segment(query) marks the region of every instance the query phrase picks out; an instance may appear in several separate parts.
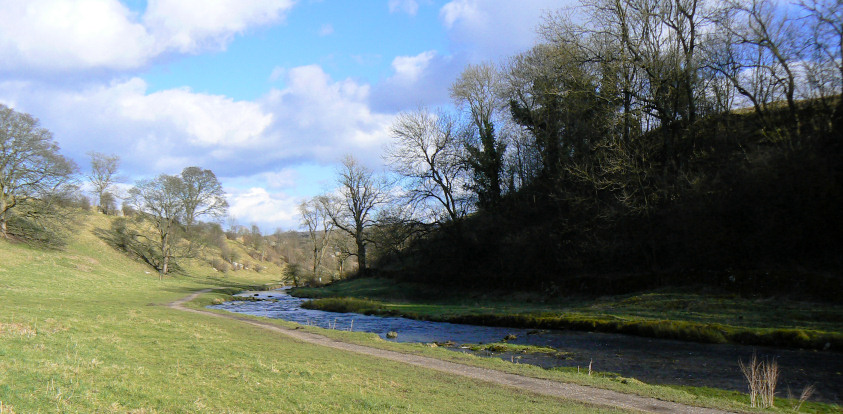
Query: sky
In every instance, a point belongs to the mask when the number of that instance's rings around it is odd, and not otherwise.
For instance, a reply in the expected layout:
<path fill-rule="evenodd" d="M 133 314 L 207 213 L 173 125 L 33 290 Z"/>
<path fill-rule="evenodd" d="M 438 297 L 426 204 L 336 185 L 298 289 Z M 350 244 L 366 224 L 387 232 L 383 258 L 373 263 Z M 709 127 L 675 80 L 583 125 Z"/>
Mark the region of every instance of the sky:
<path fill-rule="evenodd" d="M 89 151 L 119 155 L 126 183 L 163 174 L 178 174 L 184 167 L 199 166 L 214 171 L 228 195 L 229 213 L 242 225 L 258 224 L 264 232 L 298 229 L 297 205 L 306 199 L 333 189 L 338 161 L 348 153 L 376 171 L 384 167 L 380 156 L 390 139 L 390 128 L 396 114 L 421 107 L 449 106 L 448 88 L 468 63 L 499 62 L 536 44 L 536 29 L 545 14 L 570 4 L 570 0 L 103 0 L 0 0 L 0 103 L 39 118 L 42 126 L 50 130 L 64 155 L 74 160 L 84 174 L 90 167 Z"/>

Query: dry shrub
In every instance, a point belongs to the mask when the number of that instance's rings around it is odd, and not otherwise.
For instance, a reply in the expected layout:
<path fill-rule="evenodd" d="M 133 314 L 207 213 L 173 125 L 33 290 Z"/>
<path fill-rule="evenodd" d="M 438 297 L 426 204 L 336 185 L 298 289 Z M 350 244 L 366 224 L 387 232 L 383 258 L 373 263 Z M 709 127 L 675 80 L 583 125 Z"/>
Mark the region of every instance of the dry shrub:
<path fill-rule="evenodd" d="M 792 400 L 796 400 L 796 402 L 793 406 L 793 411 L 798 413 L 803 404 L 812 396 L 815 391 L 815 385 L 811 384 L 802 389 L 803 390 L 797 401 L 791 393 L 788 386 L 788 398 Z"/>
<path fill-rule="evenodd" d="M 213 268 L 220 272 L 227 272 L 231 267 L 229 263 L 224 260 L 220 258 L 216 258 L 212 259 L 211 264 Z"/>
<path fill-rule="evenodd" d="M 768 408 L 774 406 L 775 390 L 778 379 L 779 372 L 777 362 L 774 357 L 772 360 L 765 359 L 764 361 L 758 359 L 754 351 L 748 364 L 745 365 L 742 360 L 739 360 L 739 365 L 741 370 L 748 382 L 751 407 L 755 407 Z"/>
<path fill-rule="evenodd" d="M 14 407 L 10 405 L 7 405 L 0 401 L 0 414 L 15 414 Z"/>

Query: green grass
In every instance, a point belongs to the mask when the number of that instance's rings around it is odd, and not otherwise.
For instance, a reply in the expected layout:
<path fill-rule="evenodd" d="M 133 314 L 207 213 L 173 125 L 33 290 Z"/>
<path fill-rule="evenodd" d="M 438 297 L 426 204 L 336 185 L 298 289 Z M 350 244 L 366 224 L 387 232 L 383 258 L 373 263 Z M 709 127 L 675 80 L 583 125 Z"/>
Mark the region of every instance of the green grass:
<path fill-rule="evenodd" d="M 0 405 L 3 413 L 112 413 L 375 412 L 594 412 L 597 408 L 535 395 L 383 360 L 300 343 L 281 335 L 234 321 L 181 312 L 161 306 L 201 288 L 224 285 L 236 288 L 204 295 L 192 306 L 201 306 L 243 288 L 277 283 L 278 274 L 247 272 L 217 273 L 199 263 L 184 263 L 188 273 L 159 280 L 153 270 L 118 253 L 91 233 L 95 228 L 108 228 L 108 218 L 90 214 L 63 251 L 48 251 L 0 240 Z"/>
<path fill-rule="evenodd" d="M 312 326 L 304 326 L 277 319 L 269 319 L 247 315 L 238 316 L 272 323 L 277 325 L 316 333 L 347 342 L 400 352 L 431 357 L 463 364 L 487 368 L 533 377 L 590 386 L 607 389 L 691 405 L 709 407 L 738 412 L 791 412 L 795 402 L 784 398 L 777 398 L 775 409 L 763 410 L 750 408 L 748 404 L 748 396 L 743 393 L 706 387 L 652 385 L 614 373 L 604 372 L 596 372 L 589 377 L 584 369 L 579 373 L 576 368 L 563 367 L 547 369 L 525 364 L 517 364 L 495 358 L 489 358 L 452 351 L 442 347 L 429 344 L 398 343 L 384 340 L 374 333 L 353 332 L 324 329 Z M 842 408 L 838 405 L 809 402 L 802 406 L 800 412 L 809 413 L 840 413 Z M 504 344 L 492 352 L 537 352 L 550 351 L 552 348 L 531 347 L 512 344 Z M 210 293 L 187 305 L 191 307 L 199 308 L 209 304 L 216 293 Z M 215 311 L 222 314 L 226 311 Z"/>
<path fill-rule="evenodd" d="M 708 343 L 734 343 L 843 351 L 843 305 L 794 301 L 780 298 L 750 299 L 708 292 L 654 292 L 614 297 L 586 298 L 582 297 L 548 299 L 522 293 L 505 296 L 474 297 L 458 292 L 451 292 L 441 299 L 435 299 L 429 288 L 381 279 L 356 279 L 333 284 L 319 289 L 304 288 L 294 289 L 293 295 L 318 298 L 305 306 L 316 309 L 384 315 L 400 315 L 416 319 L 485 325 L 549 329 L 571 329 L 631 334 L 642 336 L 686 340 Z M 407 296 L 407 292 L 420 292 L 420 295 Z"/>
<path fill-rule="evenodd" d="M 560 351 L 555 348 L 531 345 L 525 345 L 511 344 L 504 342 L 495 342 L 497 343 L 482 344 L 478 344 L 470 346 L 469 349 L 476 352 L 481 351 L 486 351 L 494 353 L 533 354 L 545 354 L 562 358 L 564 358 L 571 354 Z"/>

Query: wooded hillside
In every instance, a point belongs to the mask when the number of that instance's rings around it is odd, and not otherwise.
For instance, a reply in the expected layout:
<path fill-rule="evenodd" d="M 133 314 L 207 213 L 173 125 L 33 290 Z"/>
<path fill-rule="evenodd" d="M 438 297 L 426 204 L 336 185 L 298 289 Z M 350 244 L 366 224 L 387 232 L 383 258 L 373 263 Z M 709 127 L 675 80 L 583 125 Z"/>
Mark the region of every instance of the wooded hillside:
<path fill-rule="evenodd" d="M 766 1 L 713 3 L 689 0 L 670 2 L 628 0 L 586 2 L 587 22 L 576 24 L 560 13 L 549 17 L 541 28 L 543 42 L 514 58 L 491 79 L 472 66 L 451 89 L 470 117 L 466 161 L 472 174 L 465 188 L 472 190 L 477 210 L 461 218 L 436 222 L 434 231 L 416 239 L 399 254 L 383 254 L 377 266 L 383 273 L 416 280 L 479 287 L 542 289 L 548 291 L 621 292 L 667 284 L 707 283 L 749 290 L 797 290 L 828 297 L 840 287 L 839 278 L 817 274 L 840 274 L 843 233 L 843 127 L 843 83 L 840 50 L 843 28 L 839 7 L 820 1 L 786 5 Z M 465 85 L 492 85 L 467 91 Z M 499 104 L 500 114 L 488 110 Z"/>

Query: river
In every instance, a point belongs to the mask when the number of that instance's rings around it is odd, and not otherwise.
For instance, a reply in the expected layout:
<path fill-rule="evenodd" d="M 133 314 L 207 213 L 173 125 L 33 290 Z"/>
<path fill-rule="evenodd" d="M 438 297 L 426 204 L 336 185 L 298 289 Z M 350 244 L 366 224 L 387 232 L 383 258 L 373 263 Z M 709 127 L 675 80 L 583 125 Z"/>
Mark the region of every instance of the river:
<path fill-rule="evenodd" d="M 738 360 L 748 361 L 754 351 L 762 358 L 776 358 L 780 371 L 779 396 L 787 396 L 788 387 L 797 397 L 805 386 L 813 383 L 817 389 L 811 400 L 829 402 L 839 404 L 843 403 L 843 354 L 831 352 L 797 350 L 722 344 L 708 344 L 638 337 L 628 335 L 552 330 L 539 331 L 527 329 L 492 327 L 421 321 L 397 317 L 383 317 L 349 313 L 336 313 L 301 308 L 301 303 L 308 300 L 291 296 L 283 290 L 260 292 L 245 292 L 240 295 L 264 300 L 252 301 L 232 301 L 208 307 L 233 312 L 279 319 L 325 328 L 376 333 L 385 339 L 398 342 L 453 343 L 449 348 L 457 352 L 467 352 L 550 368 L 555 367 L 580 367 L 586 371 L 590 363 L 595 371 L 613 372 L 649 383 L 658 384 L 705 386 L 746 392 L 746 383 L 738 367 Z M 548 346 L 567 353 L 564 358 L 543 354 L 517 354 L 468 351 L 459 345 L 500 342 L 509 335 L 516 335 L 507 343 Z M 397 332 L 397 338 L 387 339 L 387 332 Z"/>

